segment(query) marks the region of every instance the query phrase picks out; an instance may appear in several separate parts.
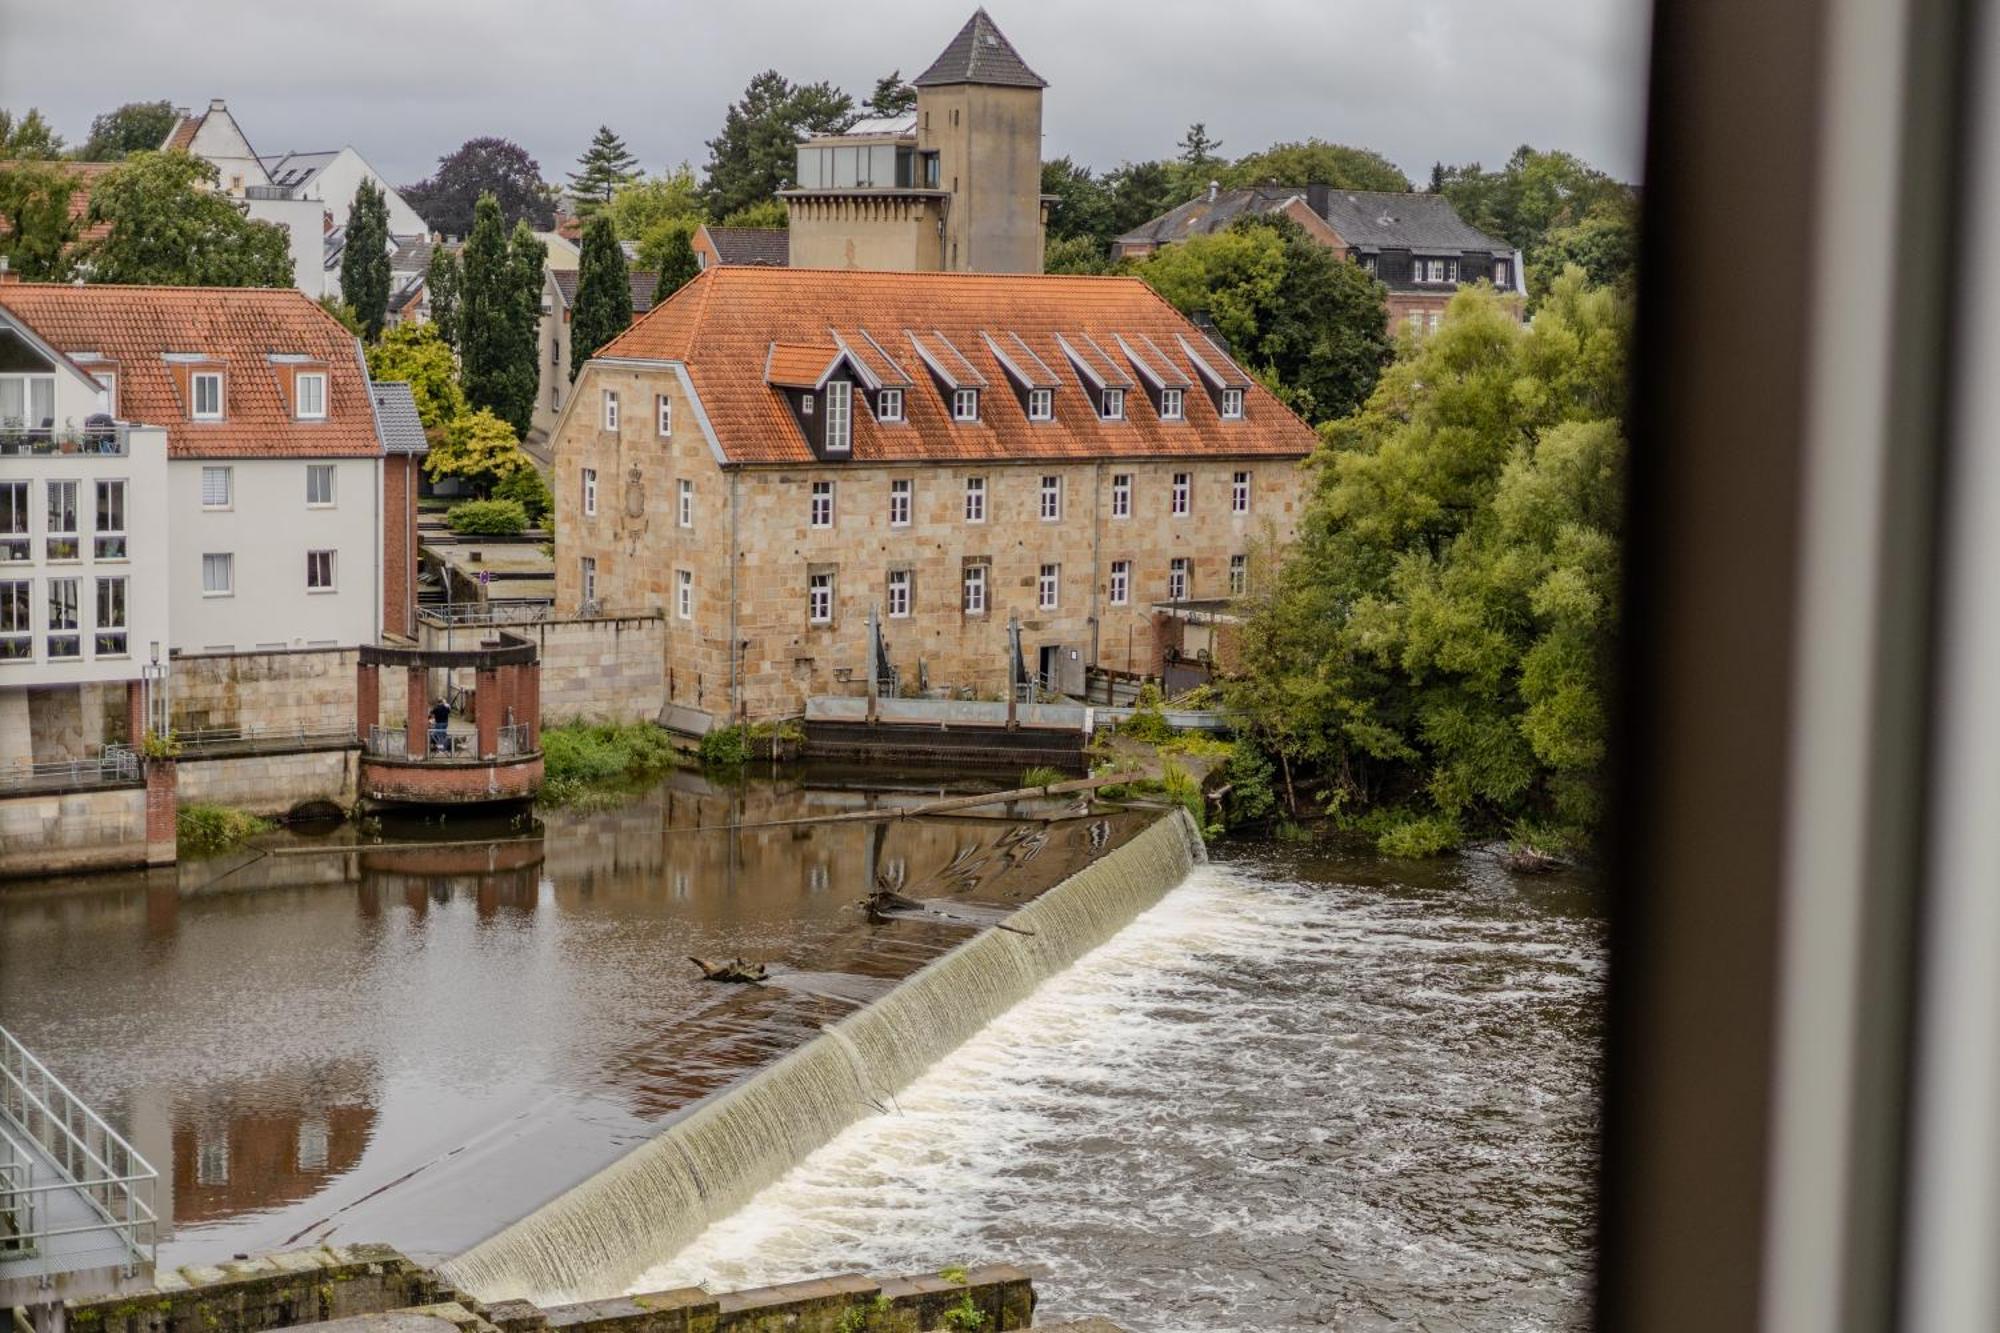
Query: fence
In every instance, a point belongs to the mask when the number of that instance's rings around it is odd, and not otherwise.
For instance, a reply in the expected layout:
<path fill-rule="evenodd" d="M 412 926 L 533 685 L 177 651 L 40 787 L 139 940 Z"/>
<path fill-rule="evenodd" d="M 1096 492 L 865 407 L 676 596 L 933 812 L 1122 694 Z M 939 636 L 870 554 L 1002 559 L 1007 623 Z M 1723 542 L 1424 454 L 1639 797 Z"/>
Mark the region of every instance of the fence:
<path fill-rule="evenodd" d="M 419 622 L 439 628 L 480 625 L 537 623 L 555 618 L 555 610 L 552 603 L 544 601 L 522 601 L 518 602 L 482 602 L 419 606 L 418 611 Z"/>
<path fill-rule="evenodd" d="M 476 730 L 452 730 L 439 735 L 426 728 L 422 752 L 411 753 L 406 728 L 375 725 L 370 728 L 365 745 L 367 754 L 399 760 L 466 760 L 478 758 Z M 503 725 L 497 729 L 497 756 L 509 757 L 533 753 L 527 724 Z"/>
<path fill-rule="evenodd" d="M 280 751 L 321 747 L 354 742 L 355 730 L 351 723 L 300 723 L 204 728 L 176 732 L 174 736 L 183 757 L 222 750 Z"/>
<path fill-rule="evenodd" d="M 129 749 L 114 746 L 107 748 L 103 755 L 94 758 L 48 761 L 0 767 L 0 791 L 26 792 L 94 786 L 107 786 L 140 783 L 143 779 L 137 755 Z"/>

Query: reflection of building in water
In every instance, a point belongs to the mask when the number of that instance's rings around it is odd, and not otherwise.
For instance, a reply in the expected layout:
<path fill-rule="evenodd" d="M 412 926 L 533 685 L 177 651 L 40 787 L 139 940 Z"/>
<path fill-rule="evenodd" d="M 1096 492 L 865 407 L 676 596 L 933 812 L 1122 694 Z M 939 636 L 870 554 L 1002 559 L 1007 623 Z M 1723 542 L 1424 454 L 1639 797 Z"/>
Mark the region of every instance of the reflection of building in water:
<path fill-rule="evenodd" d="M 373 849 L 360 856 L 362 886 L 361 903 L 364 914 L 373 915 L 381 903 L 401 901 L 421 919 L 431 905 L 446 906 L 454 897 L 471 895 L 482 918 L 492 917 L 503 909 L 531 912 L 537 906 L 544 851 L 541 841 L 516 841 L 396 850 L 392 848 Z"/>
<path fill-rule="evenodd" d="M 282 1078 L 236 1081 L 189 1095 L 175 1105 L 171 1114 L 172 1214 L 177 1230 L 283 1206 L 312 1196 L 360 1161 L 375 1127 L 378 1077 L 372 1064 L 341 1062 L 291 1071 Z"/>

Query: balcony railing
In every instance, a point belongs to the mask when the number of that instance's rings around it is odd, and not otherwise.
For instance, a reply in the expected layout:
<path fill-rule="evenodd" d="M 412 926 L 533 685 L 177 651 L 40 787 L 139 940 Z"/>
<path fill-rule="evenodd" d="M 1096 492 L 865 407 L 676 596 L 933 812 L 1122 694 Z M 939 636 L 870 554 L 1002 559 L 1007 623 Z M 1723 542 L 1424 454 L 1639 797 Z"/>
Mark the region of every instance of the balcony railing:
<path fill-rule="evenodd" d="M 306 724 L 252 724 L 176 731 L 174 738 L 179 745 L 182 757 L 208 752 L 235 750 L 279 751 L 320 747 L 354 741 L 354 726 L 348 722 Z"/>
<path fill-rule="evenodd" d="M 50 761 L 0 766 L 0 790 L 23 791 L 136 783 L 143 779 L 138 758 L 130 749 L 109 746 L 103 755 L 85 759 Z"/>
<path fill-rule="evenodd" d="M 406 728 L 375 725 L 370 728 L 365 744 L 366 752 L 371 756 L 407 761 L 433 760 L 462 762 L 479 758 L 476 730 L 448 730 L 440 736 L 426 728 L 422 752 L 412 752 Z M 501 758 L 511 758 L 534 753 L 531 745 L 529 729 L 524 723 L 500 726 L 497 732 L 497 755 Z"/>
<path fill-rule="evenodd" d="M 124 423 L 80 428 L 31 427 L 19 422 L 0 422 L 0 457 L 49 456 L 124 456 L 128 450 L 128 428 Z"/>

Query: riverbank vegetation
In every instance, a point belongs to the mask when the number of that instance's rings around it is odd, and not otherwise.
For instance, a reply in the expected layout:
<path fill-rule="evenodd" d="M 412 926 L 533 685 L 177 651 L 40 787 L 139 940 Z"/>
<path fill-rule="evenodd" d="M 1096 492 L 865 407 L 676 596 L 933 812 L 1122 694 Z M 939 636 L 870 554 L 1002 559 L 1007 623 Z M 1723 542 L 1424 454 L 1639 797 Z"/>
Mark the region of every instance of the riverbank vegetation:
<path fill-rule="evenodd" d="M 211 855 L 236 848 L 255 836 L 276 828 L 274 823 L 236 808 L 206 803 L 191 803 L 178 808 L 176 815 L 176 838 L 178 852 L 184 856 Z"/>
<path fill-rule="evenodd" d="M 1240 679 L 1229 688 L 1229 703 L 1248 717 L 1248 736 L 1279 770 L 1292 819 L 1323 813 L 1373 837 L 1384 853 L 1427 856 L 1497 832 L 1539 851 L 1574 850 L 1597 823 L 1606 721 L 1602 670 L 1619 612 L 1618 526 L 1626 448 L 1622 427 L 1631 301 L 1572 268 L 1552 282 L 1530 326 L 1517 325 L 1488 290 L 1461 291 L 1438 332 L 1406 345 L 1359 412 L 1325 426 L 1297 542 L 1268 586 L 1253 588 Z"/>
<path fill-rule="evenodd" d="M 579 722 L 544 729 L 541 734 L 545 778 L 538 800 L 545 805 L 573 804 L 600 793 L 619 790 L 653 777 L 684 762 L 664 731 L 650 723 L 611 724 Z"/>

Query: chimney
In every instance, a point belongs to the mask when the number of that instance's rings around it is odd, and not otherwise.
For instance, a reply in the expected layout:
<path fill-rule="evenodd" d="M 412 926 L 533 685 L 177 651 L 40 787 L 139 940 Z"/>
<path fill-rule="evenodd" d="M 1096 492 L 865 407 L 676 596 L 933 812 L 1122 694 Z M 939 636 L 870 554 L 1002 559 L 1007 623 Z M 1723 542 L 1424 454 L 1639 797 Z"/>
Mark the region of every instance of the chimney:
<path fill-rule="evenodd" d="M 1219 181 L 1213 179 L 1208 183 L 1207 192 L 1207 201 L 1211 204 L 1215 203 L 1219 192 Z"/>
<path fill-rule="evenodd" d="M 1312 183 L 1307 186 L 1307 201 L 1312 212 L 1323 220 L 1327 217 L 1330 199 L 1331 187 L 1324 183 Z"/>
<path fill-rule="evenodd" d="M 226 111 L 226 103 L 224 99 L 218 97 L 211 99 L 209 107 L 210 112 L 222 112 Z"/>

